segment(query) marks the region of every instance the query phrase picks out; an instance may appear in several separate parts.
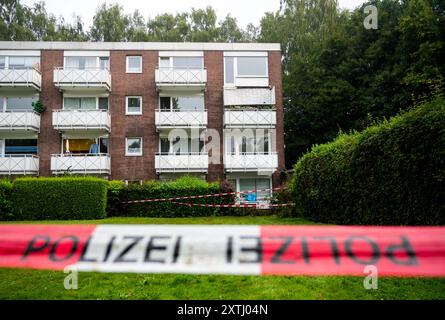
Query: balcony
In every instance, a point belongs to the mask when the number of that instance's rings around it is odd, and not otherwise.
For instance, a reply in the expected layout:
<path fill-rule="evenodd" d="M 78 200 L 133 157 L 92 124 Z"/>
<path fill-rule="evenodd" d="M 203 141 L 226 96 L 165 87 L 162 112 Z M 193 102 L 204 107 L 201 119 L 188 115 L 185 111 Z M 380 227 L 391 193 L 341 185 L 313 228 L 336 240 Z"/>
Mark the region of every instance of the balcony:
<path fill-rule="evenodd" d="M 59 110 L 53 110 L 53 125 L 54 129 L 61 131 L 70 130 L 99 130 L 107 132 L 110 132 L 111 128 L 111 116 L 108 110 L 71 110 L 61 109 Z"/>
<path fill-rule="evenodd" d="M 10 111 L 0 112 L 0 131 L 32 131 L 39 132 L 40 128 L 40 114 L 33 111 L 25 110 L 22 111 L 18 110 Z"/>
<path fill-rule="evenodd" d="M 168 172 L 172 173 L 177 172 L 207 172 L 208 168 L 208 153 L 196 153 L 178 154 L 180 155 L 172 154 L 168 154 L 158 153 L 155 157 L 155 168 L 157 173 L 164 172 Z"/>
<path fill-rule="evenodd" d="M 18 69 L 0 69 L 0 87 L 5 88 L 11 88 L 30 89 L 40 91 L 41 89 L 41 73 L 37 70 L 33 68 L 20 68 Z"/>
<path fill-rule="evenodd" d="M 51 156 L 51 170 L 54 175 L 68 173 L 83 174 L 102 174 L 109 175 L 111 171 L 111 162 L 109 154 L 55 154 Z"/>
<path fill-rule="evenodd" d="M 189 90 L 203 91 L 205 88 L 207 80 L 207 70 L 203 68 L 202 69 L 180 68 L 156 68 L 155 73 L 155 81 L 158 89 L 162 91 L 173 91 L 182 90 L 191 91 Z"/>
<path fill-rule="evenodd" d="M 226 89 L 224 91 L 224 105 L 227 106 L 266 106 L 264 105 L 272 106 L 276 104 L 275 95 L 275 87 L 270 88 L 248 88 Z"/>
<path fill-rule="evenodd" d="M 238 110 L 234 109 L 226 109 L 224 113 L 224 127 L 227 128 L 275 128 L 276 124 L 276 113 L 275 109 L 259 109 L 251 108 L 249 109 L 242 109 Z"/>
<path fill-rule="evenodd" d="M 278 158 L 277 153 L 262 154 L 260 153 L 247 153 L 243 154 L 225 154 L 224 161 L 225 168 L 227 172 L 250 172 L 254 171 L 267 173 L 266 172 L 272 173 L 277 170 L 278 164 Z"/>
<path fill-rule="evenodd" d="M 83 69 L 61 68 L 54 68 L 54 85 L 61 90 L 84 90 L 107 91 L 111 91 L 111 75 L 110 71 L 106 69 L 96 68 Z"/>
<path fill-rule="evenodd" d="M 39 156 L 33 155 L 17 154 L 19 155 L 4 155 L 0 156 L 0 175 L 38 175 L 39 171 Z"/>
<path fill-rule="evenodd" d="M 174 110 L 171 111 L 156 110 L 155 117 L 156 128 L 202 128 L 207 126 L 207 110 L 194 111 Z"/>

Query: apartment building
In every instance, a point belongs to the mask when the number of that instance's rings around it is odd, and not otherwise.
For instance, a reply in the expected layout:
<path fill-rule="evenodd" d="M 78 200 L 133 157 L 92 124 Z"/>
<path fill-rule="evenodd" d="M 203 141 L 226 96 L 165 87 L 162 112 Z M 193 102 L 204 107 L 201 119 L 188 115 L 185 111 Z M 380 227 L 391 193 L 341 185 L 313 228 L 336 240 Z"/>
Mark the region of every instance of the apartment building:
<path fill-rule="evenodd" d="M 281 173 L 284 168 L 284 145 L 280 46 L 276 44 L 258 43 L 106 43 L 76 42 L 0 42 L 0 99 L 2 108 L 0 114 L 0 175 L 12 178 L 23 175 L 48 176 L 68 173 L 100 176 L 109 179 L 120 179 L 129 182 L 140 182 L 153 179 L 170 180 L 185 174 L 195 175 L 209 181 L 228 179 L 237 190 L 269 188 L 281 184 Z M 39 101 L 46 107 L 44 112 L 38 114 L 33 106 Z M 258 199 L 265 195 L 259 192 Z"/>

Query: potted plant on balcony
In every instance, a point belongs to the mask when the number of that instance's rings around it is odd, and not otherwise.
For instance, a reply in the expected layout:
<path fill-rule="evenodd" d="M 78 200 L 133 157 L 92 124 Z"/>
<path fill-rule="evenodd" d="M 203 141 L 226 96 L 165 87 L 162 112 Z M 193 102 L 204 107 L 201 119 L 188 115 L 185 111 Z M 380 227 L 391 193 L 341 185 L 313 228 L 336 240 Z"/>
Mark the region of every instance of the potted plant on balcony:
<path fill-rule="evenodd" d="M 34 111 L 40 114 L 41 114 L 45 111 L 45 107 L 41 101 L 42 100 L 38 100 L 34 102 L 32 102 L 32 104 Z"/>

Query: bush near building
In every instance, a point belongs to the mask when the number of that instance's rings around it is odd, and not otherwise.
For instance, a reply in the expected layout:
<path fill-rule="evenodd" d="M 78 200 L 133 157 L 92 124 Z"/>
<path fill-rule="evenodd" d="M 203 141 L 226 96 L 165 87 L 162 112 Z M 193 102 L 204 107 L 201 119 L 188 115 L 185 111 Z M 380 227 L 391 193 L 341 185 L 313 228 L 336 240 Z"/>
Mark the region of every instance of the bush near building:
<path fill-rule="evenodd" d="M 381 124 L 370 127 L 361 133 L 343 134 L 330 143 L 315 146 L 296 163 L 293 177 L 290 184 L 292 193 L 297 205 L 297 210 L 303 217 L 319 222 L 343 224 L 410 225 L 445 225 L 445 99 L 437 98 L 431 102 L 425 103 L 407 112 Z"/>
<path fill-rule="evenodd" d="M 197 178 L 188 176 L 184 176 L 174 181 L 170 182 L 149 181 L 141 185 L 130 185 L 126 187 L 119 181 L 111 181 L 109 185 L 108 198 L 109 205 L 108 210 L 109 216 L 157 217 L 176 217 L 197 216 L 220 215 L 227 214 L 232 211 L 227 208 L 219 208 L 179 205 L 169 201 L 152 202 L 128 204 L 122 203 L 128 201 L 146 199 L 158 199 L 187 196 L 214 194 L 222 192 L 231 192 L 224 183 L 217 182 L 209 183 Z M 209 204 L 225 204 L 234 203 L 234 195 L 178 200 L 179 202 Z"/>
<path fill-rule="evenodd" d="M 66 177 L 56 178 L 20 178 L 13 181 L 12 188 L 11 202 L 12 206 L 12 218 L 16 220 L 40 220 L 51 219 L 55 220 L 84 219 L 93 219 L 104 218 L 106 214 L 107 192 L 108 182 L 102 179 L 89 177 L 81 178 Z"/>
<path fill-rule="evenodd" d="M 0 220 L 6 220 L 11 217 L 11 201 L 12 183 L 5 179 L 4 180 L 0 180 Z"/>

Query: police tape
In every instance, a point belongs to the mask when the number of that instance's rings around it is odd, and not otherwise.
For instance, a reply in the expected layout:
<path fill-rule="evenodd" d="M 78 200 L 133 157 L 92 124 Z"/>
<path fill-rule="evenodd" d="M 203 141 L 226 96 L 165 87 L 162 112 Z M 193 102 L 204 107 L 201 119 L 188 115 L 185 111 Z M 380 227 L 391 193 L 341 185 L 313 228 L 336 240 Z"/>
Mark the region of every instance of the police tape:
<path fill-rule="evenodd" d="M 374 265 L 379 275 L 396 276 L 445 276 L 445 227 L 379 227 L 357 226 L 299 226 L 176 225 L 0 225 L 0 267 L 48 269 L 61 270 L 68 266 L 79 271 L 157 273 L 268 275 L 363 275 L 365 266 Z"/>
<path fill-rule="evenodd" d="M 228 204 L 207 204 L 193 203 L 183 202 L 171 201 L 171 203 L 188 206 L 208 207 L 221 208 L 265 208 L 263 209 L 278 207 L 286 207 L 295 206 L 295 204 L 293 203 L 282 203 L 278 204 L 268 203 L 260 203 L 254 204 L 250 203 Z"/>
<path fill-rule="evenodd" d="M 218 197 L 230 195 L 243 194 L 248 194 L 252 193 L 270 191 L 274 191 L 284 189 L 283 187 L 278 187 L 276 188 L 272 188 L 252 190 L 248 190 L 235 192 L 217 193 L 213 194 L 199 195 L 185 196 L 165 198 L 146 199 L 136 200 L 132 200 L 121 202 L 122 203 L 127 204 L 138 203 L 159 202 L 179 200 L 188 199 L 193 199 L 213 197 Z"/>

